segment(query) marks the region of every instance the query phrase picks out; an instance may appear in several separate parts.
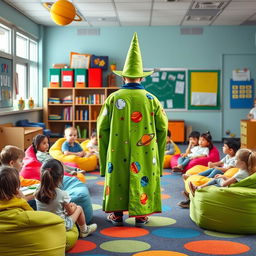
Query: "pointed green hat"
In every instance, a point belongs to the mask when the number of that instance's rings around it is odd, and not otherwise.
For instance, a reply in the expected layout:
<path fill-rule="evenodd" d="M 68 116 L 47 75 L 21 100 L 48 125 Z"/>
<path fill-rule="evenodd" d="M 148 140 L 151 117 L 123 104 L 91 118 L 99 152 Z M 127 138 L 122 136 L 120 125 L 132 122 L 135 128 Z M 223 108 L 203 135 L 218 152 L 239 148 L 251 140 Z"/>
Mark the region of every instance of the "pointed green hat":
<path fill-rule="evenodd" d="M 127 54 L 125 63 L 123 69 L 123 71 L 112 71 L 117 75 L 125 77 L 134 78 L 145 77 L 150 75 L 154 72 L 153 71 L 147 72 L 143 72 L 143 68 L 142 59 L 137 34 L 135 31 L 133 38 L 131 42 L 130 47 Z"/>

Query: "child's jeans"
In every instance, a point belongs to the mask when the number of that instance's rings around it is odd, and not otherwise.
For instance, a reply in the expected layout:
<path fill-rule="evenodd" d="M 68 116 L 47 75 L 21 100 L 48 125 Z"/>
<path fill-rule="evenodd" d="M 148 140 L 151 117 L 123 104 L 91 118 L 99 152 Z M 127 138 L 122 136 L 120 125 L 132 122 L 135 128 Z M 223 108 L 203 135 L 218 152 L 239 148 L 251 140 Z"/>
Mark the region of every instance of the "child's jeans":
<path fill-rule="evenodd" d="M 209 178 L 214 178 L 216 174 L 222 174 L 224 173 L 220 170 L 213 168 L 209 168 L 211 169 L 208 169 L 200 173 L 198 173 L 198 175 L 205 176 Z"/>
<path fill-rule="evenodd" d="M 222 184 L 224 180 L 222 179 L 224 178 L 215 178 L 213 179 L 207 183 L 207 186 L 214 185 L 218 187 L 222 187 Z"/>
<path fill-rule="evenodd" d="M 184 168 L 187 164 L 188 166 L 189 161 L 190 163 L 190 158 L 188 157 L 179 157 L 178 160 L 178 165 L 180 165 Z"/>

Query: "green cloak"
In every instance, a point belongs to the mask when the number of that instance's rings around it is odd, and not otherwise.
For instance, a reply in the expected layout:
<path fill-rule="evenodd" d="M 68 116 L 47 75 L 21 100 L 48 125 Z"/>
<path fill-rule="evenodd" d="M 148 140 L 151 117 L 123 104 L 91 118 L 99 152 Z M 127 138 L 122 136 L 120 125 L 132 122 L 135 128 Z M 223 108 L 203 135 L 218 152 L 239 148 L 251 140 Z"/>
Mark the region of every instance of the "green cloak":
<path fill-rule="evenodd" d="M 129 216 L 141 216 L 161 212 L 161 202 L 160 179 L 162 171 L 167 132 L 167 118 L 162 106 L 156 97 L 143 89 L 121 89 L 109 95 L 102 108 L 97 121 L 97 126 L 99 141 L 100 171 L 102 176 L 105 176 L 105 183 L 103 201 L 103 210 L 106 212 L 123 211 L 129 211 Z"/>

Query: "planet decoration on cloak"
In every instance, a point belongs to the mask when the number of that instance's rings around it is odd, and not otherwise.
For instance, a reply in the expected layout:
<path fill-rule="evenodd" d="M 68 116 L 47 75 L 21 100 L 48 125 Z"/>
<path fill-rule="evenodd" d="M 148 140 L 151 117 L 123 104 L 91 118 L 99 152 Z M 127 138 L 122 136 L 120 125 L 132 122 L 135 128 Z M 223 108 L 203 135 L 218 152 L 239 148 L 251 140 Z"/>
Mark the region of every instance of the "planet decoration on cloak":
<path fill-rule="evenodd" d="M 136 123 L 140 122 L 142 120 L 142 116 L 143 117 L 141 112 L 136 111 L 132 113 L 131 116 L 131 120 Z"/>
<path fill-rule="evenodd" d="M 118 99 L 115 104 L 118 110 L 119 109 L 120 110 L 125 108 L 126 104 L 126 102 L 122 99 Z"/>
<path fill-rule="evenodd" d="M 152 100 L 153 98 L 153 96 L 147 93 L 146 96 L 148 99 Z"/>
<path fill-rule="evenodd" d="M 141 138 L 137 143 L 136 145 L 139 146 L 146 146 L 150 144 L 152 140 L 155 136 L 155 134 L 153 133 L 149 134 L 144 134 Z"/>
<path fill-rule="evenodd" d="M 132 162 L 130 166 L 131 173 L 132 172 L 136 174 L 140 171 L 141 167 L 139 163 L 140 162 Z"/>
<path fill-rule="evenodd" d="M 108 173 L 112 173 L 113 169 L 113 164 L 110 162 L 108 162 Z"/>
<path fill-rule="evenodd" d="M 110 191 L 110 187 L 108 186 L 106 186 L 105 193 L 107 195 L 109 195 Z"/>
<path fill-rule="evenodd" d="M 142 187 L 144 187 L 148 185 L 149 181 L 148 177 L 146 176 L 144 176 L 142 177 L 140 182 Z"/>
<path fill-rule="evenodd" d="M 140 200 L 141 204 L 145 205 L 147 203 L 148 199 L 148 197 L 146 193 L 142 193 L 140 197 Z"/>

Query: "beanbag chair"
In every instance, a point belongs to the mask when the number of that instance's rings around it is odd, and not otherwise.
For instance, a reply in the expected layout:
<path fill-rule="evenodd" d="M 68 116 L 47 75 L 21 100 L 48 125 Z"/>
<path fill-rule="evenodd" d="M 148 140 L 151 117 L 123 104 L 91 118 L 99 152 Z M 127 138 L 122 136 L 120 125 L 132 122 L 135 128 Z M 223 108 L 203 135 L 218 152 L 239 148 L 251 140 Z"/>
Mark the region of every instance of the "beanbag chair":
<path fill-rule="evenodd" d="M 186 166 L 182 172 L 183 173 L 184 173 L 191 168 L 196 165 L 200 165 L 207 166 L 208 164 L 208 162 L 216 162 L 220 161 L 220 158 L 218 149 L 214 146 L 210 151 L 208 156 L 206 157 L 198 158 L 191 160 L 187 166 Z M 176 155 L 171 158 L 171 168 L 177 166 L 178 164 L 178 159 L 180 156 L 181 155 Z"/>
<path fill-rule="evenodd" d="M 165 169 L 170 168 L 170 161 L 173 156 L 181 153 L 181 152 L 178 146 L 174 143 L 173 142 L 174 146 L 174 151 L 175 149 L 174 155 L 165 155 L 164 158 L 164 167 Z"/>
<path fill-rule="evenodd" d="M 64 155 L 61 149 L 62 145 L 66 139 L 64 138 L 60 138 L 62 139 L 58 139 L 52 146 L 49 151 L 52 157 L 59 160 L 63 162 L 67 162 L 76 163 L 80 169 L 87 171 L 92 171 L 96 169 L 97 167 L 97 156 L 93 155 L 89 157 L 81 157 L 73 155 Z M 81 146 L 86 152 L 86 146 L 85 148 L 86 142 L 85 142 L 81 144 Z"/>
<path fill-rule="evenodd" d="M 195 196 L 190 195 L 190 218 L 199 226 L 206 229 L 221 232 L 240 234 L 256 234 L 256 172 L 254 174 L 239 182 L 231 185 L 230 187 L 221 187 L 211 186 L 200 189 L 195 192 Z"/>
<path fill-rule="evenodd" d="M 27 210 L 27 204 L 25 200 L 20 198 L 14 198 L 9 201 L 1 201 L 0 206 L 0 249 L 1 255 L 9 256 L 24 255 L 42 255 L 46 256 L 61 255 L 65 255 L 65 248 L 67 244 L 67 249 L 71 249 L 76 243 L 78 236 L 78 231 L 75 225 L 71 231 L 66 232 L 64 220 L 57 215 L 49 212 Z"/>
<path fill-rule="evenodd" d="M 189 186 L 188 185 L 190 181 L 193 182 L 194 185 L 199 186 L 204 184 L 210 181 L 212 179 L 204 176 L 198 175 L 196 174 L 199 173 L 208 169 L 209 169 L 209 167 L 198 165 L 197 165 L 188 170 L 186 173 L 191 175 L 193 175 L 189 177 L 184 181 L 185 185 L 185 190 L 188 192 L 190 192 Z M 234 176 L 234 174 L 240 169 L 236 168 L 231 168 L 225 172 L 224 175 L 230 178 Z"/>
<path fill-rule="evenodd" d="M 32 146 L 30 146 L 25 152 L 25 157 L 23 160 L 23 166 L 21 171 L 20 174 L 23 178 L 28 179 L 32 179 L 40 181 L 40 174 L 41 162 L 37 160 L 36 155 Z M 76 176 L 80 181 L 85 183 L 85 176 L 81 173 L 77 173 L 77 176 Z M 22 181 L 25 182 L 21 185 L 24 186 L 28 186 L 28 181 Z M 71 176 L 70 174 L 66 173 L 64 175 Z M 68 165 L 71 165 L 72 167 L 72 163 Z M 33 185 L 31 184 L 29 184 L 29 185 Z"/>
<path fill-rule="evenodd" d="M 71 198 L 71 201 L 79 205 L 83 208 L 86 218 L 86 220 L 87 224 L 91 222 L 93 216 L 93 212 L 90 194 L 88 189 L 85 184 L 81 182 L 77 179 L 74 177 L 64 176 L 63 181 L 62 189 L 66 191 L 67 191 Z"/>

